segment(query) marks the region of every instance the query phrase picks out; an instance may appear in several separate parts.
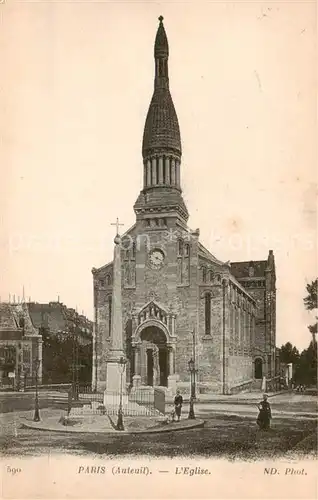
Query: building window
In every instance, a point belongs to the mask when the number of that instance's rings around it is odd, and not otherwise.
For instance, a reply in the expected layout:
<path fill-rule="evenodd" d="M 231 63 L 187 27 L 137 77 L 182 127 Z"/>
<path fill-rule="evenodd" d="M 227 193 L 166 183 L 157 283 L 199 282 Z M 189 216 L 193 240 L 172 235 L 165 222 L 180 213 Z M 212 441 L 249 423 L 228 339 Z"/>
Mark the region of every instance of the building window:
<path fill-rule="evenodd" d="M 111 278 L 110 275 L 106 275 L 106 286 L 110 286 L 111 282 Z"/>
<path fill-rule="evenodd" d="M 205 283 L 206 282 L 207 272 L 206 268 L 204 266 L 202 269 L 202 281 Z"/>
<path fill-rule="evenodd" d="M 189 257 L 190 253 L 190 249 L 189 244 L 186 244 L 184 248 L 184 253 L 185 257 Z"/>
<path fill-rule="evenodd" d="M 211 269 L 209 273 L 209 278 L 212 283 L 213 280 L 213 272 Z"/>
<path fill-rule="evenodd" d="M 182 240 L 178 240 L 178 256 L 182 256 L 183 252 L 183 242 Z"/>
<path fill-rule="evenodd" d="M 211 333 L 211 295 L 212 294 L 209 293 L 205 294 L 205 333 L 206 335 L 210 335 Z"/>
<path fill-rule="evenodd" d="M 104 279 L 100 279 L 99 281 L 100 287 L 104 287 L 105 285 L 105 280 Z"/>
<path fill-rule="evenodd" d="M 109 333 L 108 331 L 109 336 L 111 336 L 112 320 L 112 297 L 110 294 L 108 297 L 108 315 L 109 315 L 108 319 Z"/>
<path fill-rule="evenodd" d="M 136 246 L 135 241 L 132 245 L 132 258 L 135 259 L 136 255 Z"/>
<path fill-rule="evenodd" d="M 255 379 L 262 379 L 263 375 L 263 363 L 261 358 L 256 358 L 255 360 L 254 375 Z"/>

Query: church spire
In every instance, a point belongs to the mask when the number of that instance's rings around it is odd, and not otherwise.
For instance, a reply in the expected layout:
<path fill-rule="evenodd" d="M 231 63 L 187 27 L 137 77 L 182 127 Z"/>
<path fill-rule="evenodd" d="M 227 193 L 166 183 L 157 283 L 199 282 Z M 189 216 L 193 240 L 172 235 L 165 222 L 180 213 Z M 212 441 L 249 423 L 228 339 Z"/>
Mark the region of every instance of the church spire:
<path fill-rule="evenodd" d="M 182 152 L 179 124 L 169 88 L 168 66 L 169 46 L 162 15 L 160 17 L 154 47 L 155 71 L 154 90 L 145 122 L 142 147 L 142 151 L 144 170 L 144 178 L 143 189 L 134 207 L 136 214 L 146 214 L 148 210 L 152 212 L 169 208 L 169 213 L 177 212 L 184 222 L 188 220 L 188 212 L 181 195 L 180 169 Z"/>
<path fill-rule="evenodd" d="M 168 65 L 169 49 L 168 42 L 165 30 L 163 23 L 163 16 L 159 16 L 159 25 L 156 36 L 154 49 L 155 65 L 155 87 L 169 88 L 168 69 Z"/>
<path fill-rule="evenodd" d="M 155 71 L 154 93 L 149 108 L 145 124 L 143 140 L 142 151 L 144 162 L 144 189 L 160 186 L 168 186 L 180 189 L 181 140 L 178 120 L 169 89 L 168 66 L 169 47 L 167 37 L 163 23 L 163 17 L 160 16 L 154 47 Z"/>

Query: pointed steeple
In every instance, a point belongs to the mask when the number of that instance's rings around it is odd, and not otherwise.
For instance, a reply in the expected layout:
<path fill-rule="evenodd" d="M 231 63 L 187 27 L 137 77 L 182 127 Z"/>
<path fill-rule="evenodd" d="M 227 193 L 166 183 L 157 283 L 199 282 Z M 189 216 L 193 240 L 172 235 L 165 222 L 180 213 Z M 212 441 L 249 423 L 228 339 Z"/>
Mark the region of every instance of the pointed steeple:
<path fill-rule="evenodd" d="M 181 188 L 180 171 L 182 151 L 179 125 L 177 116 L 170 92 L 168 70 L 169 47 L 166 33 L 163 23 L 163 17 L 160 16 L 154 47 L 155 70 L 154 91 L 146 118 L 143 137 L 142 150 L 144 169 L 144 182 L 143 189 L 134 207 L 136 214 L 145 214 L 149 211 L 154 212 L 158 209 L 162 211 L 163 206 L 171 215 L 177 212 L 185 223 L 188 219 L 189 215 L 181 194 Z"/>
<path fill-rule="evenodd" d="M 169 55 L 169 50 L 168 41 L 163 23 L 163 16 L 159 16 L 159 19 L 158 17 L 160 23 L 157 32 L 155 42 L 154 51 L 154 55 L 155 59 L 165 58 L 167 59 Z"/>
<path fill-rule="evenodd" d="M 149 159 L 155 154 L 164 153 L 167 155 L 173 155 L 173 160 L 178 163 L 178 167 L 174 169 L 179 171 L 179 166 L 181 159 L 181 140 L 178 120 L 169 89 L 168 65 L 169 47 L 162 16 L 159 17 L 159 25 L 156 36 L 154 49 L 155 65 L 155 71 L 154 92 L 147 115 L 144 131 L 143 144 L 142 149 L 144 160 Z M 171 184 L 180 188 L 180 184 L 177 171 L 173 180 L 169 178 L 160 180 L 159 178 L 153 179 L 156 184 Z"/>

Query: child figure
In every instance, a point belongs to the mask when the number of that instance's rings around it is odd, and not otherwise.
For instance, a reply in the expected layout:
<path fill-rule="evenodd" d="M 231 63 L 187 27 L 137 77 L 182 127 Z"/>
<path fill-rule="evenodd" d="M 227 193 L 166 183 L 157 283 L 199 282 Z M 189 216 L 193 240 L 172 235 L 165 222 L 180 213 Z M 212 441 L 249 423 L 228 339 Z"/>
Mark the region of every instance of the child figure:
<path fill-rule="evenodd" d="M 178 416 L 177 417 L 177 421 L 179 422 L 180 421 L 182 405 L 183 403 L 183 399 L 181 395 L 180 390 L 176 390 L 176 395 L 174 399 L 174 415 Z M 173 415 L 173 419 L 174 421 L 174 417 Z"/>

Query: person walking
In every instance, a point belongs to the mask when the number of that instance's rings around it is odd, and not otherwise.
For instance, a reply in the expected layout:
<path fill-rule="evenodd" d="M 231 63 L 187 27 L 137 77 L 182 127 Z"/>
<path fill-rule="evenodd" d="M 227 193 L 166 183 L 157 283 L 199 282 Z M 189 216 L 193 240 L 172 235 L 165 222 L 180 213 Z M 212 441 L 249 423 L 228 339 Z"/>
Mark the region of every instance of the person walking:
<path fill-rule="evenodd" d="M 263 400 L 257 405 L 259 410 L 259 413 L 257 419 L 257 425 L 258 425 L 260 429 L 268 430 L 270 427 L 270 421 L 272 418 L 270 405 L 268 401 L 268 396 L 269 395 L 265 394 L 263 396 Z"/>
<path fill-rule="evenodd" d="M 181 396 L 180 390 L 176 390 L 176 395 L 174 399 L 174 413 L 177 418 L 178 423 L 180 420 L 182 407 L 183 401 L 182 394 Z M 174 418 L 173 419 L 174 421 Z"/>

